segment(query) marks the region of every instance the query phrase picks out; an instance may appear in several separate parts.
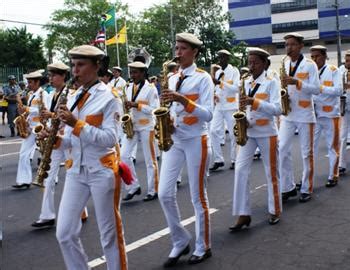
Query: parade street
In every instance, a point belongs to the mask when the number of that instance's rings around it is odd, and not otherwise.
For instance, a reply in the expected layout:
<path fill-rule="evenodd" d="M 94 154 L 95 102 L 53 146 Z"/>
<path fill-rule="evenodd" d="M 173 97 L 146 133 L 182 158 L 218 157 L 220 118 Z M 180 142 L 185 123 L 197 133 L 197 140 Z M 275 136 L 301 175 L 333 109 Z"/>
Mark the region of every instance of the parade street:
<path fill-rule="evenodd" d="M 249 228 L 237 233 L 230 233 L 228 229 L 236 220 L 231 216 L 234 171 L 228 169 L 230 164 L 226 162 L 224 169 L 210 175 L 208 182 L 208 189 L 210 206 L 212 249 L 213 256 L 201 264 L 192 266 L 187 264 L 188 255 L 182 257 L 174 269 L 200 269 L 204 270 L 275 269 L 291 270 L 296 269 L 329 269 L 336 270 L 349 269 L 350 261 L 350 174 L 341 177 L 339 184 L 333 188 L 325 188 L 328 169 L 325 144 L 322 139 L 319 155 L 316 159 L 316 176 L 314 193 L 311 201 L 303 204 L 298 202 L 298 197 L 294 197 L 284 204 L 281 222 L 273 226 L 268 224 L 266 179 L 261 159 L 253 162 L 250 186 L 252 197 L 252 222 Z M 63 259 L 55 235 L 55 228 L 36 230 L 30 226 L 32 222 L 38 219 L 43 191 L 39 187 L 31 186 L 29 190 L 13 190 L 11 187 L 15 182 L 19 151 L 22 139 L 18 137 L 9 138 L 7 126 L 1 126 L 1 130 L 7 138 L 0 141 L 1 187 L 0 191 L 3 235 L 0 256 L 0 268 L 6 270 L 65 270 Z M 128 202 L 122 202 L 121 207 L 129 265 L 129 269 L 134 270 L 163 269 L 162 264 L 166 260 L 171 248 L 171 243 L 165 219 L 158 200 L 145 202 L 141 199 L 146 195 L 146 172 L 141 148 L 139 146 L 136 166 L 143 190 L 141 195 Z M 97 225 L 91 199 L 88 203 L 89 217 L 82 230 L 81 238 L 92 269 L 107 269 L 102 257 Z M 178 200 L 182 219 L 187 229 L 194 235 L 194 212 L 190 199 L 186 170 L 184 170 L 182 182 L 178 190 Z M 300 179 L 302 169 L 298 136 L 293 137 L 293 148 L 294 168 L 296 179 Z M 55 196 L 57 211 L 64 184 L 65 169 L 61 167 Z M 35 156 L 33 163 L 33 171 L 35 174 L 37 160 Z M 227 157 L 227 142 L 224 151 Z M 193 250 L 194 238 L 190 243 Z"/>

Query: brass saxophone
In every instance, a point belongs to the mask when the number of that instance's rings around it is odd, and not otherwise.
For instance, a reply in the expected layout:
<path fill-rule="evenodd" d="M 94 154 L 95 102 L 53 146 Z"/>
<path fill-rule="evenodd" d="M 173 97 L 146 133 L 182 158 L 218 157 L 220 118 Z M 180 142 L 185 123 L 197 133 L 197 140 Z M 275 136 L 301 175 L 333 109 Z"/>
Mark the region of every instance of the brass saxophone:
<path fill-rule="evenodd" d="M 32 130 L 35 135 L 39 134 L 42 130 L 47 129 L 47 119 L 46 119 L 42 117 L 42 113 L 45 108 L 45 105 L 43 99 L 43 91 L 45 90 L 41 90 L 39 97 L 40 101 L 39 102 L 39 109 L 38 107 L 40 121 L 39 124 L 34 127 L 33 128 Z M 36 144 L 39 148 L 39 152 L 42 153 L 43 153 L 44 149 L 44 141 L 37 138 L 36 139 Z"/>
<path fill-rule="evenodd" d="M 290 100 L 289 97 L 287 85 L 283 85 L 282 81 L 281 84 L 282 87 L 281 92 L 281 103 L 282 115 L 288 115 L 289 112 L 291 112 Z M 288 57 L 286 56 L 282 59 L 281 64 L 280 73 L 280 77 L 284 77 L 287 75 L 285 67 L 285 59 Z"/>
<path fill-rule="evenodd" d="M 242 110 L 239 109 L 238 111 L 232 114 L 232 116 L 234 119 L 236 123 L 234 126 L 234 134 L 236 137 L 236 141 L 238 145 L 243 146 L 245 145 L 248 139 L 247 132 L 249 125 L 246 114 L 245 110 L 246 109 Z M 241 87 L 239 95 L 240 95 L 240 99 L 246 95 L 245 85 L 245 81 L 250 75 L 248 72 L 246 75 L 245 73 L 241 79 Z"/>
<path fill-rule="evenodd" d="M 20 137 L 25 138 L 27 138 L 30 134 L 29 123 L 27 122 L 27 118 L 29 114 L 29 111 L 25 111 L 25 112 L 16 117 L 13 122 L 15 124 L 18 131 Z M 17 96 L 18 108 L 20 108 L 22 111 L 24 107 L 22 101 L 19 96 Z"/>
<path fill-rule="evenodd" d="M 62 92 L 57 103 L 55 114 L 51 121 L 51 125 L 48 130 L 49 134 L 45 140 L 42 140 L 42 148 L 43 146 L 42 154 L 42 158 L 39 166 L 37 172 L 36 176 L 33 182 L 33 184 L 38 186 L 43 187 L 43 182 L 48 176 L 48 171 L 50 170 L 51 156 L 54 145 L 56 141 L 57 135 L 59 131 L 61 122 L 56 115 L 57 108 L 61 105 L 67 104 L 67 97 L 71 84 L 67 83 L 66 87 L 62 91 Z"/>
<path fill-rule="evenodd" d="M 158 141 L 158 145 L 160 150 L 165 152 L 169 150 L 173 144 L 173 139 L 172 141 L 171 135 L 174 131 L 173 121 L 170 116 L 170 109 L 171 103 L 167 103 L 163 101 L 161 101 L 160 107 L 152 111 L 152 113 L 156 118 L 155 132 L 155 136 Z M 178 56 L 174 58 L 163 63 L 162 67 L 161 90 L 168 89 L 168 67 L 167 67 L 170 62 L 174 62 L 178 60 Z"/>
<path fill-rule="evenodd" d="M 123 105 L 124 113 L 124 114 L 121 118 L 122 127 L 125 134 L 128 139 L 132 139 L 134 135 L 133 125 L 132 121 L 132 117 L 130 113 L 130 110 L 126 108 L 125 104 L 127 101 L 126 89 L 129 85 L 128 83 L 123 87 L 122 91 L 122 95 L 121 97 Z"/>
<path fill-rule="evenodd" d="M 348 68 L 347 72 L 344 72 L 343 77 L 343 94 L 344 95 L 340 96 L 340 112 L 341 116 L 344 116 L 346 111 L 346 101 L 347 97 L 346 96 L 347 90 L 345 86 L 345 84 L 350 82 L 350 71 Z"/>

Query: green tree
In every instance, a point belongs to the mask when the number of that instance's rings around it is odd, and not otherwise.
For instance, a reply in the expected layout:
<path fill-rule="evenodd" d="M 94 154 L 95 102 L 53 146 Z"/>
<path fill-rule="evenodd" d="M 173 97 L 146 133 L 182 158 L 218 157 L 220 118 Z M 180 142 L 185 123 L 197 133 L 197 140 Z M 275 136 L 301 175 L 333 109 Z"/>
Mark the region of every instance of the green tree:
<path fill-rule="evenodd" d="M 0 67 L 23 67 L 26 71 L 29 70 L 46 67 L 47 62 L 44 57 L 43 48 L 43 41 L 41 37 L 34 38 L 32 34 L 27 32 L 26 26 L 22 28 L 16 28 L 4 30 L 0 30 Z"/>

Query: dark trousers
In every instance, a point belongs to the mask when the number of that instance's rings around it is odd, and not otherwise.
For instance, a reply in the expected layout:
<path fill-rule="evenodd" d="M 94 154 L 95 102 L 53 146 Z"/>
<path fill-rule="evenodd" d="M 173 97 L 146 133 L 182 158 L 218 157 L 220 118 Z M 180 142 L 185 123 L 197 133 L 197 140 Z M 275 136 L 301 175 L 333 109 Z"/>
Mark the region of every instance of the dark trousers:
<path fill-rule="evenodd" d="M 11 130 L 14 129 L 15 125 L 13 122 L 17 115 L 17 104 L 9 104 L 8 106 L 7 117 L 9 126 Z"/>

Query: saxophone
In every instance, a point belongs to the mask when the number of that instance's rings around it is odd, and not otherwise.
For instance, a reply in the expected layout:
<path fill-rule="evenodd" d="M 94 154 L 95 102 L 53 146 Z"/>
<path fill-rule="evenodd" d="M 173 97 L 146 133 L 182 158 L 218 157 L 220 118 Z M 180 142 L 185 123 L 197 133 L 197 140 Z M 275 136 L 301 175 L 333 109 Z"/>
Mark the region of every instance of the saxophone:
<path fill-rule="evenodd" d="M 350 70 L 348 69 L 347 68 L 347 72 L 344 72 L 343 77 L 343 94 L 344 95 L 340 96 L 340 112 L 341 116 L 344 116 L 346 111 L 346 101 L 347 97 L 346 96 L 347 90 L 345 86 L 345 84 L 350 82 Z"/>
<path fill-rule="evenodd" d="M 32 184 L 37 185 L 43 188 L 44 179 L 48 177 L 48 171 L 50 170 L 51 156 L 57 137 L 60 127 L 61 122 L 56 115 L 57 109 L 61 105 L 67 104 L 67 97 L 71 84 L 67 82 L 67 86 L 63 89 L 61 94 L 57 103 L 55 114 L 51 121 L 51 126 L 48 130 L 49 134 L 45 140 L 42 140 L 42 158 L 39 166 L 37 172 L 37 174 Z"/>
<path fill-rule="evenodd" d="M 45 105 L 43 99 L 43 91 L 45 90 L 41 90 L 39 97 L 40 101 L 39 102 L 39 109 L 38 107 L 39 112 L 39 116 L 40 120 L 39 124 L 34 127 L 33 128 L 32 130 L 35 135 L 39 134 L 41 131 L 47 129 L 47 119 L 46 119 L 42 117 L 42 113 L 45 108 Z M 43 153 L 44 149 L 44 141 L 37 138 L 36 139 L 36 144 L 39 148 L 39 152 L 42 153 Z"/>
<path fill-rule="evenodd" d="M 123 105 L 124 113 L 124 114 L 121 118 L 122 127 L 125 134 L 128 139 L 132 139 L 134 135 L 134 133 L 132 119 L 130 112 L 130 110 L 126 108 L 125 104 L 127 101 L 126 89 L 129 85 L 128 83 L 123 87 L 122 91 L 122 95 L 121 97 Z"/>
<path fill-rule="evenodd" d="M 246 114 L 245 109 L 243 110 L 239 110 L 231 115 L 234 119 L 236 123 L 234 126 L 234 135 L 236 136 L 236 140 L 238 145 L 243 146 L 245 145 L 248 139 L 247 132 L 249 125 Z M 246 96 L 245 84 L 245 80 L 251 75 L 248 73 L 241 78 L 241 81 L 240 98 Z"/>
<path fill-rule="evenodd" d="M 18 131 L 20 137 L 25 138 L 27 138 L 30 134 L 29 123 L 27 122 L 27 118 L 29 114 L 29 111 L 25 111 L 25 112 L 16 117 L 13 122 L 15 124 Z M 23 111 L 24 107 L 22 101 L 19 96 L 17 96 L 18 108 Z"/>
<path fill-rule="evenodd" d="M 282 115 L 288 115 L 289 112 L 291 112 L 290 100 L 289 97 L 287 85 L 283 85 L 281 81 L 282 90 L 281 88 L 281 101 Z M 288 57 L 286 56 L 282 59 L 281 64 L 280 73 L 280 77 L 284 77 L 287 75 L 285 65 L 285 59 Z"/>
<path fill-rule="evenodd" d="M 172 141 L 171 135 L 174 131 L 173 121 L 170 116 L 170 109 L 171 103 L 167 103 L 163 101 L 161 101 L 160 107 L 152 111 L 152 113 L 156 118 L 155 132 L 155 136 L 158 141 L 158 145 L 160 150 L 165 152 L 169 150 L 173 144 L 173 139 Z M 175 58 L 167 61 L 163 63 L 162 67 L 161 90 L 168 89 L 168 78 L 167 76 L 169 72 L 167 67 L 170 62 L 173 62 L 179 60 L 176 56 Z"/>

